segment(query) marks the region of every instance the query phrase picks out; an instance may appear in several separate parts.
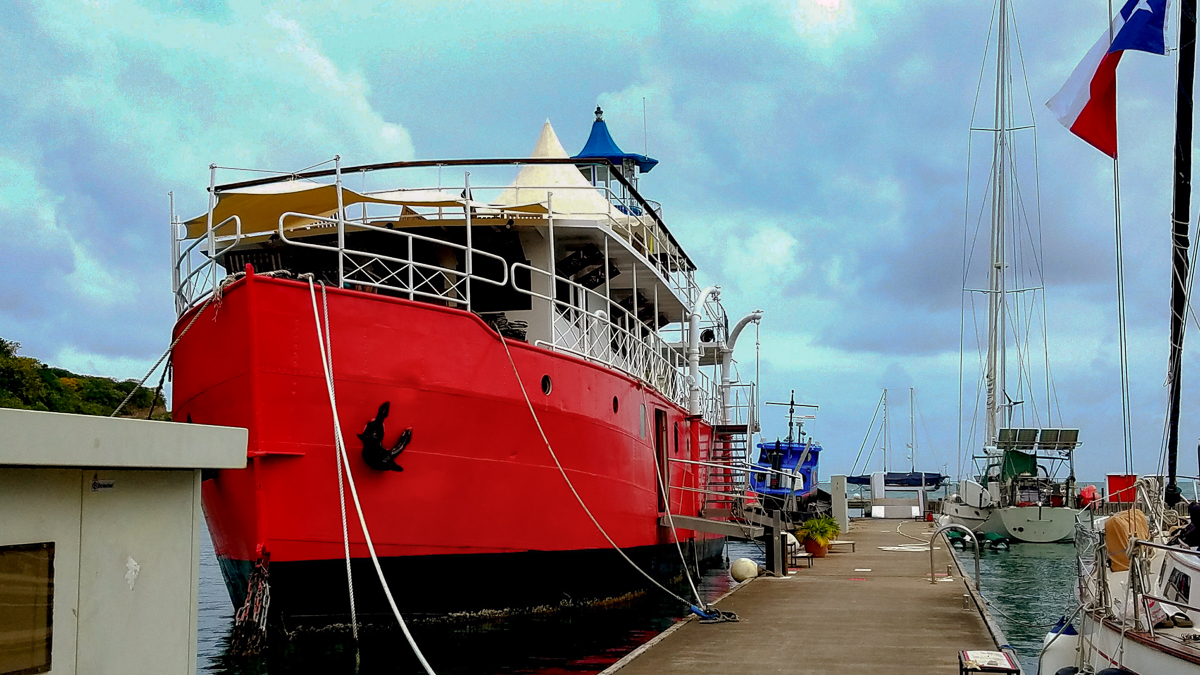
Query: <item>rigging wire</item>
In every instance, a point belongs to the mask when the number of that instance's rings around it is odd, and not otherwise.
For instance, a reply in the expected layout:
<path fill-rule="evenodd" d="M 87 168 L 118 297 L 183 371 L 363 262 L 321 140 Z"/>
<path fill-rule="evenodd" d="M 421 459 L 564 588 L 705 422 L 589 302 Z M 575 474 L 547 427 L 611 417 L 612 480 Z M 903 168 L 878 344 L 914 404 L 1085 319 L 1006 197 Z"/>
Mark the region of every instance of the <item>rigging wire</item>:
<path fill-rule="evenodd" d="M 864 434 L 864 439 L 851 470 L 851 475 L 857 475 L 857 470 L 858 464 L 863 452 L 870 437 L 870 433 L 873 428 L 883 402 L 882 394 L 881 396 L 865 435 Z"/>

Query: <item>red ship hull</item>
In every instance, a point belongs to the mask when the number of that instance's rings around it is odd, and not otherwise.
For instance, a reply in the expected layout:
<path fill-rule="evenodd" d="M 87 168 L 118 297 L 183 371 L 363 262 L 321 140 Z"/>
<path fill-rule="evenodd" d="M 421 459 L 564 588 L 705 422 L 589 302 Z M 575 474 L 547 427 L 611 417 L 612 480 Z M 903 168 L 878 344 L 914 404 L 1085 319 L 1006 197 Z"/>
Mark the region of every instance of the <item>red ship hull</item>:
<path fill-rule="evenodd" d="M 591 362 L 513 340 L 507 341 L 521 379 L 519 384 L 498 335 L 474 314 L 456 309 L 349 290 L 328 289 L 328 305 L 337 406 L 355 480 L 372 539 L 403 611 L 442 612 L 508 609 L 616 597 L 646 584 L 613 550 L 582 510 L 553 462 L 518 385 L 527 391 L 547 436 L 577 491 L 616 543 L 657 574 L 673 577 L 683 572 L 670 530 L 658 524 L 664 505 L 656 474 L 655 452 L 669 473 L 671 513 L 697 515 L 703 498 L 704 468 L 667 459 L 708 460 L 712 428 L 635 378 Z M 241 603 L 253 562 L 270 555 L 272 610 L 285 617 L 333 617 L 348 611 L 332 415 L 321 365 L 312 300 L 306 283 L 251 275 L 225 288 L 220 301 L 180 317 L 176 335 L 202 310 L 174 351 L 174 413 L 176 420 L 249 428 L 248 468 L 219 471 L 203 483 L 203 508 L 233 601 Z M 412 427 L 412 440 L 397 460 L 404 472 L 371 470 L 362 460 L 357 435 L 385 400 L 391 404 L 383 446 L 391 447 L 405 428 Z M 366 614 L 384 606 L 352 504 L 347 506 L 358 603 Z M 700 561 L 720 553 L 721 538 L 677 529 L 689 557 Z"/>

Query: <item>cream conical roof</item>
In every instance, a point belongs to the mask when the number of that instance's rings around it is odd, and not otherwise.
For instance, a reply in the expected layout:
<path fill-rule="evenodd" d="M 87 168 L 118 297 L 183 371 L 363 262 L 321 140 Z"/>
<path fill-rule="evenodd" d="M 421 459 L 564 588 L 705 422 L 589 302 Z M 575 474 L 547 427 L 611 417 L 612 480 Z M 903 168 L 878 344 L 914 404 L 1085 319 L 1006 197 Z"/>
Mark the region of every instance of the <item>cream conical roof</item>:
<path fill-rule="evenodd" d="M 527 165 L 521 168 L 516 178 L 495 201 L 496 205 L 509 206 L 547 201 L 547 192 L 551 193 L 552 208 L 555 213 L 600 217 L 612 210 L 608 201 L 582 174 L 575 165 L 569 164 Z M 569 158 L 548 119 L 544 124 L 530 158 Z"/>

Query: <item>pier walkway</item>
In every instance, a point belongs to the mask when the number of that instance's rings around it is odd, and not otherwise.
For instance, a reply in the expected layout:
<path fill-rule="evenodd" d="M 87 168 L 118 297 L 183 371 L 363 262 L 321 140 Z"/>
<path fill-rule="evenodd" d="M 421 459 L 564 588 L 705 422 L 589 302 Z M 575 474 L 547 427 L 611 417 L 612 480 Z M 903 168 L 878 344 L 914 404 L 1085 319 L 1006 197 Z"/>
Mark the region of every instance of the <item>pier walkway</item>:
<path fill-rule="evenodd" d="M 899 525 L 904 533 L 928 539 L 934 529 L 932 523 L 890 520 L 857 520 L 841 538 L 858 542 L 854 553 L 846 546 L 785 578 L 761 577 L 740 587 L 716 606 L 740 615 L 739 623 L 705 625 L 693 620 L 682 625 L 604 671 L 626 675 L 717 672 L 789 673 L 952 675 L 958 673 L 957 650 L 996 650 L 996 644 L 974 602 L 964 611 L 964 596 L 969 591 L 955 567 L 952 581 L 929 583 L 929 552 L 881 551 L 880 546 L 923 545 L 896 532 Z M 952 561 L 944 539 L 940 536 L 935 549 L 936 570 L 943 576 Z M 973 567 L 964 560 L 963 570 L 973 576 Z"/>

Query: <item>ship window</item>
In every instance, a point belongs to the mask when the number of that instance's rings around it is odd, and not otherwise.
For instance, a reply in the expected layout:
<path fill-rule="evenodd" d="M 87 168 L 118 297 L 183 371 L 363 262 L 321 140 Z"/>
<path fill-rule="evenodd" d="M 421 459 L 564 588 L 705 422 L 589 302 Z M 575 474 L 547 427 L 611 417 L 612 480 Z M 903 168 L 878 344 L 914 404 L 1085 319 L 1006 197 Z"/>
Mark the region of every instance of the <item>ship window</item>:
<path fill-rule="evenodd" d="M 619 408 L 619 404 L 618 397 L 614 396 L 612 402 L 612 408 L 614 413 L 617 413 Z"/>
<path fill-rule="evenodd" d="M 0 651 L 0 673 L 44 673 L 50 670 L 51 656 L 54 543 L 42 543 L 0 547 L 0 622 L 0 633 L 5 636 L 3 647 Z"/>
<path fill-rule="evenodd" d="M 545 395 L 549 395 L 552 390 L 552 381 L 549 375 L 543 375 L 541 382 L 541 389 Z"/>
<path fill-rule="evenodd" d="M 674 425 L 674 453 L 678 455 L 679 453 L 679 424 L 677 421 Z"/>
<path fill-rule="evenodd" d="M 646 407 L 645 404 L 640 405 L 639 426 L 639 434 L 641 438 L 645 439 L 647 434 Z"/>
<path fill-rule="evenodd" d="M 1190 602 L 1190 576 L 1177 569 L 1173 569 L 1168 578 L 1165 590 L 1165 596 L 1168 600 L 1186 603 Z"/>

